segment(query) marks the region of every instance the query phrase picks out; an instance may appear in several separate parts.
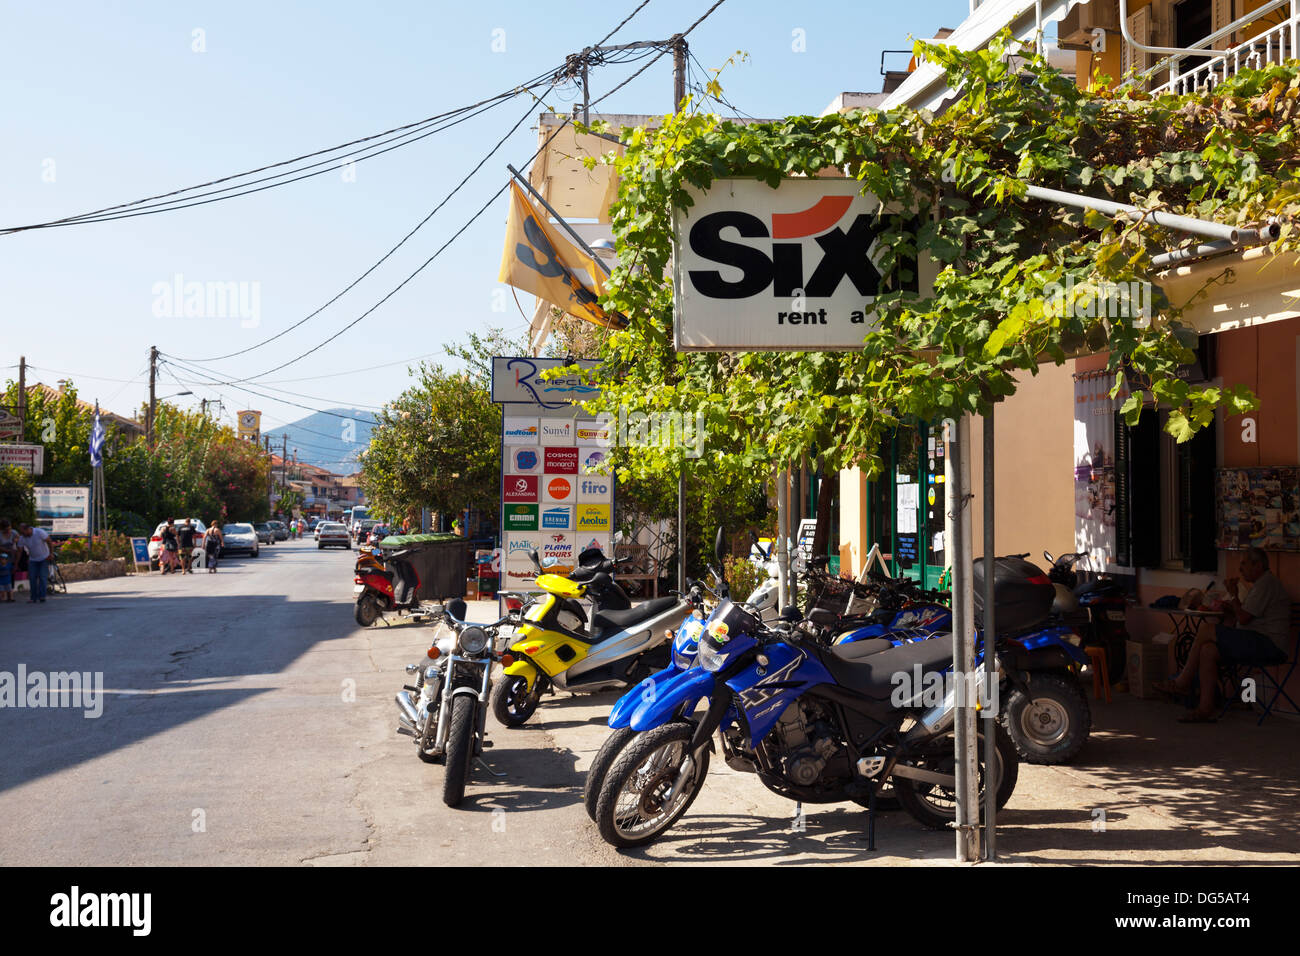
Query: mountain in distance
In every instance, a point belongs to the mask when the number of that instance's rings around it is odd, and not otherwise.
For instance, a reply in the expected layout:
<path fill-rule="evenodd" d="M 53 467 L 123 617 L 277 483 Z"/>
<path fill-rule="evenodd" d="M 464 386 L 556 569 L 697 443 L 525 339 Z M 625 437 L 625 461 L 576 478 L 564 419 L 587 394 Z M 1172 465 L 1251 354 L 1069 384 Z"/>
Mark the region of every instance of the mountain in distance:
<path fill-rule="evenodd" d="M 287 455 L 292 460 L 296 447 L 299 461 L 321 467 L 341 475 L 351 474 L 361 470 L 357 455 L 368 446 L 373 427 L 374 413 L 355 409 L 335 408 L 314 413 L 287 425 L 276 428 L 265 427 L 262 434 L 270 438 L 272 450 L 278 455 L 286 443 L 282 437 L 287 434 Z"/>

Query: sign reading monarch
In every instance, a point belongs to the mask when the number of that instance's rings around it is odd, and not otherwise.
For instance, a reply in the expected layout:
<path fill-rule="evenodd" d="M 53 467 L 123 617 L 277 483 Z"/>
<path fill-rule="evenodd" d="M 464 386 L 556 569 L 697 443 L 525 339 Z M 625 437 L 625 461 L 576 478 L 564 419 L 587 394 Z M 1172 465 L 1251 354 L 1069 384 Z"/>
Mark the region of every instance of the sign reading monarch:
<path fill-rule="evenodd" d="M 606 274 L 593 257 L 565 238 L 530 201 L 518 185 L 511 182 L 511 201 L 499 281 L 530 293 L 568 313 L 606 327 L 621 327 L 627 324 L 622 315 L 604 310 L 596 301 L 604 288 Z"/>

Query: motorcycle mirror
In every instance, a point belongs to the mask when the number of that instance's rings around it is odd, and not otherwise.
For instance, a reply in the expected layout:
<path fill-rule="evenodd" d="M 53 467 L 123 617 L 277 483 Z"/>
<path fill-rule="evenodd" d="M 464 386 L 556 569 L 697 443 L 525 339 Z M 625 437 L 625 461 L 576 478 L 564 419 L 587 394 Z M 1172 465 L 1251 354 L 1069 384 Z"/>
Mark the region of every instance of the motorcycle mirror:
<path fill-rule="evenodd" d="M 1052 554 L 1048 550 L 1044 550 L 1043 555 L 1045 559 L 1049 564 L 1055 564 L 1055 559 Z"/>

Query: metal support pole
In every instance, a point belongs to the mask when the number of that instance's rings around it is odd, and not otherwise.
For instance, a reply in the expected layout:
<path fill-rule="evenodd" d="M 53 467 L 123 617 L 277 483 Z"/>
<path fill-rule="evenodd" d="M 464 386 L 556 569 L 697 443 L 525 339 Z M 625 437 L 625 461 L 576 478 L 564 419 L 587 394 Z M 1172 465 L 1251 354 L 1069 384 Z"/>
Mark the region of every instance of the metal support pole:
<path fill-rule="evenodd" d="M 686 594 L 686 557 L 687 553 L 686 542 L 685 493 L 685 459 L 683 458 L 679 474 L 677 514 L 678 546 L 679 553 L 678 568 L 678 589 L 681 594 Z M 724 569 L 718 568 L 719 574 L 724 573 Z"/>
<path fill-rule="evenodd" d="M 991 861 L 996 858 L 996 811 L 997 791 L 992 770 L 996 760 L 997 707 L 991 706 L 996 697 L 998 679 L 993 637 L 996 633 L 994 594 L 995 532 L 995 472 L 994 405 L 983 418 L 983 484 L 982 489 L 983 513 L 984 586 L 982 600 L 983 607 L 985 680 L 983 690 L 982 729 L 985 745 L 984 843 L 984 859 Z"/>
<path fill-rule="evenodd" d="M 511 165 L 507 163 L 507 169 L 526 190 L 551 215 L 555 218 L 557 223 L 582 250 L 588 254 L 608 276 L 611 272 L 611 268 L 601 259 L 572 227 L 534 188 L 528 180 Z"/>
<path fill-rule="evenodd" d="M 1245 233 L 1232 226 L 1163 212 L 1145 211 L 1131 205 L 1028 184 L 1026 195 L 1031 198 L 1082 208 L 1095 210 L 1109 216 L 1122 215 L 1130 221 L 1146 221 L 1153 225 L 1173 230 L 1208 236 L 1216 239 L 1240 242 Z"/>
<path fill-rule="evenodd" d="M 789 565 L 786 530 L 788 506 L 788 476 L 785 468 L 779 468 L 776 475 L 777 509 L 776 547 L 778 575 L 778 605 L 781 610 L 789 604 Z"/>
<path fill-rule="evenodd" d="M 974 673 L 974 638 L 971 524 L 969 506 L 970 472 L 970 418 L 964 413 L 961 418 L 947 423 L 948 452 L 945 459 L 946 546 L 953 559 L 952 603 L 953 607 L 953 674 L 956 703 L 955 739 L 956 815 L 956 857 L 959 862 L 973 862 L 979 859 L 978 806 L 978 757 L 974 707 L 968 693 L 967 675 Z"/>
<path fill-rule="evenodd" d="M 151 347 L 149 355 L 149 404 L 146 419 L 147 446 L 152 452 L 154 441 L 154 430 L 156 414 L 156 376 L 158 351 L 156 347 Z"/>

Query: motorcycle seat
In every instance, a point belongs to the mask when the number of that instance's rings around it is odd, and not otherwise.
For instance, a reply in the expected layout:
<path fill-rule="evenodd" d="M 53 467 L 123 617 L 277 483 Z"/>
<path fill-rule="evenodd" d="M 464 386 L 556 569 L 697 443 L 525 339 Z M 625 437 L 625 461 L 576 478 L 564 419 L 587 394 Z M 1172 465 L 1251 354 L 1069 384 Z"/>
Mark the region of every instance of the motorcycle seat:
<path fill-rule="evenodd" d="M 880 700 L 889 699 L 897 685 L 893 675 L 901 673 L 911 676 L 916 665 L 921 665 L 922 674 L 946 670 L 952 664 L 952 645 L 950 640 L 930 639 L 894 647 L 889 641 L 882 638 L 835 646 L 824 656 L 823 663 L 839 685 L 873 699 Z M 887 649 L 881 648 L 880 644 L 889 645 Z"/>
<path fill-rule="evenodd" d="M 626 610 L 598 610 L 592 616 L 592 629 L 594 633 L 599 634 L 623 630 L 670 610 L 679 603 L 677 597 L 666 597 L 649 601 Z"/>

